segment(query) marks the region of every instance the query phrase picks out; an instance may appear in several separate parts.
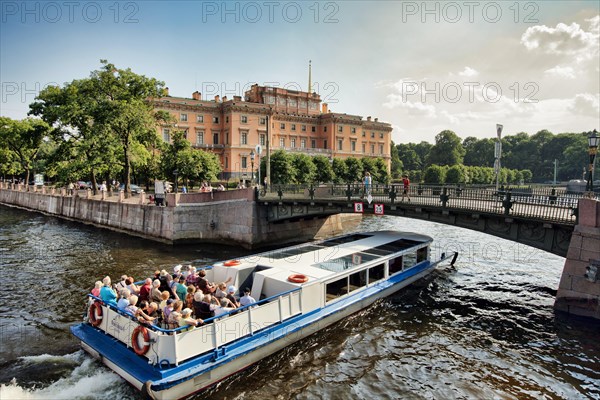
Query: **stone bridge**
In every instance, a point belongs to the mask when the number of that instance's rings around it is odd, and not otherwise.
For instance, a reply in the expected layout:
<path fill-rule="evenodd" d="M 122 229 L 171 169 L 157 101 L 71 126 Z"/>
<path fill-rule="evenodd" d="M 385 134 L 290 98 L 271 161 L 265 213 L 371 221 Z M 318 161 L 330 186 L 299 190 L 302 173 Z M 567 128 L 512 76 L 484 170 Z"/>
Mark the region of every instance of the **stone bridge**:
<path fill-rule="evenodd" d="M 524 189 L 510 188 L 497 191 L 493 188 L 477 187 L 420 186 L 410 190 L 410 199 L 402 197 L 401 188 L 394 186 L 376 186 L 365 196 L 364 189 L 359 185 L 287 186 L 273 185 L 268 191 L 259 191 L 257 204 L 267 209 L 267 217 L 270 222 L 285 221 L 294 221 L 341 213 L 383 214 L 421 219 L 453 225 L 482 232 L 529 245 L 565 257 L 567 253 L 574 227 L 577 222 L 578 200 L 582 195 L 568 194 L 564 190 L 550 189 Z"/>

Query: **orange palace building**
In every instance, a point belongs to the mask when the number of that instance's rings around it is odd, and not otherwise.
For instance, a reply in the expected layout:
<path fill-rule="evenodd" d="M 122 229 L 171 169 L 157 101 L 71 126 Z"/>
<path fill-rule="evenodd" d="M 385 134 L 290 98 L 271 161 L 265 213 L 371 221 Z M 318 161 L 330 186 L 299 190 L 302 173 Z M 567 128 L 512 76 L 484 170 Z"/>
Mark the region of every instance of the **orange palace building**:
<path fill-rule="evenodd" d="M 215 96 L 214 100 L 202 100 L 200 92 L 194 92 L 191 99 L 166 95 L 153 101 L 156 109 L 170 112 L 178 122 L 173 126 L 159 126 L 159 134 L 169 143 L 174 130 L 183 131 L 186 138 L 194 148 L 210 151 L 218 155 L 223 169 L 221 179 L 250 179 L 252 175 L 250 154 L 260 144 L 262 148 L 261 157 L 256 156 L 254 163 L 255 177 L 261 159 L 267 155 L 267 134 L 269 130 L 271 152 L 278 150 L 304 153 L 310 155 L 323 155 L 329 158 L 347 158 L 382 157 L 390 168 L 391 125 L 368 117 L 364 120 L 361 116 L 330 112 L 326 103 L 322 103 L 319 94 L 272 87 L 259 86 L 255 84 L 246 92 L 243 101 L 240 95 L 231 98 Z M 271 127 L 267 131 L 267 120 Z"/>

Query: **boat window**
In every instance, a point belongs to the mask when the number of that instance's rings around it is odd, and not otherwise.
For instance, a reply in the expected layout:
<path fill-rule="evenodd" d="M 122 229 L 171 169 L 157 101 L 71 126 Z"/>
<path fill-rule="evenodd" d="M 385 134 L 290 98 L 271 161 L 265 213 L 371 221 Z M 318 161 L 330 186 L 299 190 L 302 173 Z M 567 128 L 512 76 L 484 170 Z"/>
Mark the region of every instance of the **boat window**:
<path fill-rule="evenodd" d="M 419 263 L 428 259 L 427 255 L 428 253 L 428 247 L 424 247 L 417 250 L 417 263 Z"/>
<path fill-rule="evenodd" d="M 383 250 L 392 253 L 398 252 L 409 248 L 422 243 L 417 241 L 406 239 L 400 239 L 395 241 L 382 245 L 375 247 L 375 249 Z"/>
<path fill-rule="evenodd" d="M 417 259 L 417 255 L 416 251 L 414 252 L 408 253 L 404 255 L 403 259 L 403 263 L 404 269 L 406 269 L 412 267 L 416 264 Z"/>
<path fill-rule="evenodd" d="M 391 259 L 389 262 L 389 274 L 392 275 L 403 270 L 403 258 L 402 256 Z"/>
<path fill-rule="evenodd" d="M 367 272 L 366 270 L 362 270 L 352 274 L 349 276 L 349 280 L 348 291 L 351 292 L 360 288 L 366 286 L 366 278 Z"/>
<path fill-rule="evenodd" d="M 342 296 L 348 293 L 348 276 L 343 278 L 326 284 L 326 301 L 330 301 Z"/>
<path fill-rule="evenodd" d="M 369 284 L 377 281 L 383 279 L 385 274 L 384 271 L 384 264 L 380 264 L 368 269 Z"/>
<path fill-rule="evenodd" d="M 327 240 L 321 243 L 321 246 L 328 247 L 339 245 L 364 239 L 371 237 L 373 235 L 356 234 L 355 235 L 351 235 L 333 239 Z"/>
<path fill-rule="evenodd" d="M 334 272 L 341 272 L 367 262 L 377 259 L 378 257 L 374 255 L 368 254 L 364 252 L 358 252 L 352 254 L 334 259 L 329 260 L 313 265 L 314 266 L 326 270 Z"/>
<path fill-rule="evenodd" d="M 267 258 L 274 260 L 288 258 L 292 260 L 298 256 L 310 252 L 322 249 L 321 247 L 313 245 L 308 246 L 304 246 L 296 248 L 288 249 L 284 251 L 275 251 L 268 253 Z"/>

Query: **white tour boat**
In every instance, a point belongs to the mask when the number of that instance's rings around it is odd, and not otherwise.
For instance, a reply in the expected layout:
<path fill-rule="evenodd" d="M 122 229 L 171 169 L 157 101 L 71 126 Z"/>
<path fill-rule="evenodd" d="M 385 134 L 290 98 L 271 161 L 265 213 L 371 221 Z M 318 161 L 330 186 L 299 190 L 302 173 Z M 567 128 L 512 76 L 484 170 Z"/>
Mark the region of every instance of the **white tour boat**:
<path fill-rule="evenodd" d="M 441 256 L 439 260 L 430 260 L 430 246 L 433 238 L 420 234 L 392 231 L 355 233 L 321 241 L 308 243 L 218 263 L 205 268 L 209 281 L 223 282 L 229 279 L 238 288 L 251 288 L 251 294 L 257 303 L 205 320 L 205 324 L 191 329 L 166 329 L 140 324 L 132 315 L 105 304 L 99 299 L 89 295 L 93 300 L 86 313 L 85 321 L 72 327 L 72 332 L 81 342 L 82 347 L 138 389 L 154 399 L 179 399 L 204 389 L 255 363 L 289 345 L 367 307 L 377 300 L 393 293 L 432 272 L 439 263 L 450 258 L 455 261 L 458 253 Z"/>

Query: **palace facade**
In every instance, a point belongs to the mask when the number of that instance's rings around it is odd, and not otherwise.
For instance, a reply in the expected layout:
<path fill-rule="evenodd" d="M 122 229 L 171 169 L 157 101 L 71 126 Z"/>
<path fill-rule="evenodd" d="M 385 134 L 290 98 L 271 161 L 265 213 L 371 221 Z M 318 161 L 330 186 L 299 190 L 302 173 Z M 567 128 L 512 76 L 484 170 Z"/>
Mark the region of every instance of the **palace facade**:
<path fill-rule="evenodd" d="M 329 112 L 327 103 L 322 103 L 319 94 L 255 85 L 246 93 L 243 100 L 240 95 L 232 98 L 215 96 L 214 100 L 202 100 L 200 92 L 194 92 L 191 98 L 172 97 L 168 95 L 153 100 L 155 109 L 167 111 L 173 115 L 177 122 L 174 126 L 158 126 L 159 133 L 166 142 L 170 142 L 174 130 L 183 131 L 187 140 L 196 148 L 213 152 L 219 156 L 223 170 L 221 178 L 252 179 L 251 152 L 256 152 L 256 146 L 260 144 L 262 151 L 261 156 L 255 155 L 254 172 L 258 169 L 260 159 L 267 155 L 267 131 L 270 135 L 269 146 L 271 152 L 278 150 L 305 153 L 309 155 L 323 155 L 329 158 L 344 158 L 382 157 L 390 168 L 391 125 L 368 117 L 364 120 L 361 116 Z"/>

